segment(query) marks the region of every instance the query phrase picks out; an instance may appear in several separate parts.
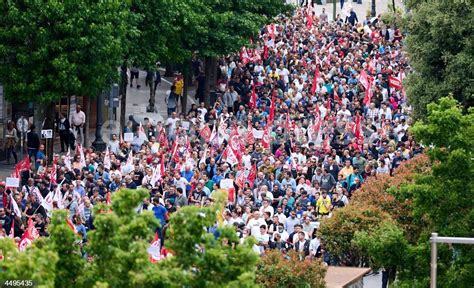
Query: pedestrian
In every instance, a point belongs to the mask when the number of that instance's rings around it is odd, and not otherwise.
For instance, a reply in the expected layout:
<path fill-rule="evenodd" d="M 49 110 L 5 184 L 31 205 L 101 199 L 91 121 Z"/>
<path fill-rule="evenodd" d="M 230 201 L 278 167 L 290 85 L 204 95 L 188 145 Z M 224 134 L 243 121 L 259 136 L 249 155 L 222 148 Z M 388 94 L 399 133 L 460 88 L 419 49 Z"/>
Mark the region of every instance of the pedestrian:
<path fill-rule="evenodd" d="M 59 121 L 59 132 L 61 149 L 60 153 L 66 152 L 65 151 L 65 147 L 68 148 L 70 144 L 70 123 L 68 119 L 66 117 L 65 113 L 61 113 L 61 115 Z"/>
<path fill-rule="evenodd" d="M 36 162 L 36 155 L 39 149 L 40 145 L 40 140 L 38 135 L 35 130 L 36 126 L 32 124 L 29 131 L 28 131 L 26 135 L 27 147 L 28 154 L 30 158 L 34 158 Z"/>
<path fill-rule="evenodd" d="M 137 89 L 139 89 L 141 87 L 138 83 L 139 75 L 139 69 L 137 68 L 135 62 L 132 66 L 132 68 L 130 70 L 130 87 L 133 87 L 133 80 L 136 79 L 135 81 Z"/>
<path fill-rule="evenodd" d="M 5 135 L 5 147 L 7 163 L 10 164 L 10 159 L 13 154 L 13 156 L 15 161 L 15 165 L 18 161 L 18 159 L 16 151 L 16 145 L 18 141 L 17 131 L 15 127 L 15 125 L 13 121 L 9 121 L 7 125 L 7 129 Z"/>
<path fill-rule="evenodd" d="M 74 133 L 74 137 L 82 147 L 84 144 L 84 129 L 86 121 L 86 116 L 84 112 L 81 105 L 77 104 L 76 107 L 75 111 L 72 112 L 70 118 L 70 124 L 72 124 Z"/>
<path fill-rule="evenodd" d="M 356 14 L 353 9 L 354 8 L 350 8 L 350 11 L 348 16 L 346 16 L 345 24 L 346 23 L 348 22 L 352 25 L 350 26 L 354 26 L 358 21 L 357 15 Z M 340 1 L 343 2 L 343 0 Z M 342 7 L 341 8 L 342 10 Z"/>
<path fill-rule="evenodd" d="M 174 112 L 176 111 L 177 105 L 177 100 L 178 102 L 176 91 L 176 86 L 174 85 L 172 85 L 170 89 L 170 90 L 167 91 L 167 96 L 166 94 L 165 102 L 167 105 L 167 113 L 168 117 Z"/>

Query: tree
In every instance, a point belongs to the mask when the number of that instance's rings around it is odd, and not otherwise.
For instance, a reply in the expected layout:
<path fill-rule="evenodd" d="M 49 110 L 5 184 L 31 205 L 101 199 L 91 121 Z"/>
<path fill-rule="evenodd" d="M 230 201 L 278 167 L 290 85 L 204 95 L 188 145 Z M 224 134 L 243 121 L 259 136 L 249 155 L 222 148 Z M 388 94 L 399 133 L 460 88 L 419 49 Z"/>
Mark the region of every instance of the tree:
<path fill-rule="evenodd" d="M 381 268 L 385 268 L 390 276 L 391 281 L 395 280 L 396 271 L 402 267 L 405 263 L 408 250 L 408 242 L 405 237 L 402 229 L 390 221 L 385 221 L 373 231 L 361 230 L 363 231 L 356 231 L 353 241 L 354 245 L 369 255 L 370 266 L 375 270 Z"/>
<path fill-rule="evenodd" d="M 414 214 L 418 217 L 427 219 L 429 224 L 426 228 L 426 234 L 421 236 L 419 241 L 427 241 L 430 232 L 438 232 L 441 236 L 471 237 L 474 233 L 474 199 L 469 195 L 474 189 L 474 184 L 472 180 L 474 176 L 474 164 L 472 160 L 474 148 L 474 108 L 468 108 L 467 114 L 463 114 L 463 107 L 459 106 L 457 101 L 451 97 L 445 97 L 434 103 L 429 104 L 427 108 L 428 112 L 426 121 L 420 121 L 413 126 L 412 132 L 417 139 L 430 146 L 426 152 L 432 164 L 432 173 L 419 176 L 415 184 L 410 187 L 414 203 Z M 454 245 L 439 257 L 440 269 L 438 270 L 439 282 L 441 286 L 466 287 L 474 281 L 472 273 L 468 273 L 474 268 L 474 248 L 470 245 Z M 446 245 L 440 245 L 442 249 L 446 249 Z"/>
<path fill-rule="evenodd" d="M 181 286 L 204 287 L 255 287 L 255 272 L 258 256 L 252 249 L 253 241 L 247 238 L 241 245 L 233 227 L 216 226 L 217 215 L 221 214 L 226 196 L 215 192 L 212 196 L 216 198 L 216 204 L 209 207 L 200 208 L 192 206 L 183 207 L 170 220 L 170 226 L 169 239 L 166 246 L 176 255 L 164 263 L 169 267 L 181 268 L 178 272 L 179 278 L 184 280 Z"/>
<path fill-rule="evenodd" d="M 407 77 L 406 90 L 416 117 L 423 118 L 426 114 L 426 105 L 452 92 L 455 99 L 467 108 L 474 105 L 474 83 L 465 79 L 474 79 L 474 44 L 472 40 L 474 28 L 474 11 L 472 5 L 467 5 L 462 1 L 440 1 L 410 1 L 413 8 L 408 26 L 407 47 L 410 58 L 410 65 L 414 68 L 414 72 Z"/>
<path fill-rule="evenodd" d="M 147 251 L 158 223 L 153 214 L 148 211 L 138 215 L 135 210 L 144 198 L 149 196 L 149 192 L 143 189 L 139 190 L 122 189 L 112 195 L 112 206 L 100 205 L 94 208 L 94 224 L 96 228 L 88 234 L 88 242 L 82 247 L 76 244 L 78 239 L 66 223 L 67 212 L 54 210 L 52 223 L 50 227 L 50 237 L 37 240 L 23 252 L 18 252 L 11 239 L 7 238 L 0 239 L 0 247 L 5 258 L 0 264 L 5 279 L 32 279 L 41 287 L 213 287 L 255 287 L 255 269 L 258 257 L 251 248 L 254 242 L 249 238 L 241 245 L 233 229 L 228 227 L 214 227 L 218 214 L 222 211 L 224 196 L 216 193 L 216 204 L 205 208 L 185 207 L 171 217 L 170 236 L 166 241 L 166 245 L 175 256 L 162 260 L 155 264 L 151 263 Z M 82 257 L 87 254 L 87 260 Z"/>
<path fill-rule="evenodd" d="M 352 205 L 336 210 L 330 218 L 326 218 L 321 221 L 320 228 L 318 232 L 322 242 L 333 257 L 341 264 L 352 266 L 368 266 L 369 256 L 352 242 L 357 231 L 374 231 L 381 223 L 390 219 L 390 216 L 378 207 L 366 205 Z"/>
<path fill-rule="evenodd" d="M 423 219 L 415 216 L 413 210 L 413 195 L 408 188 L 414 183 L 418 174 L 427 174 L 431 172 L 429 159 L 426 155 L 422 154 L 404 162 L 394 171 L 393 176 L 385 175 L 377 175 L 377 177 L 370 177 L 353 195 L 351 199 L 351 205 L 357 206 L 372 205 L 380 208 L 390 216 L 403 231 L 409 242 L 413 244 L 417 242 L 421 232 L 426 224 Z"/>
<path fill-rule="evenodd" d="M 289 251 L 289 254 L 284 255 L 278 250 L 272 250 L 266 252 L 264 256 L 262 256 L 258 263 L 257 270 L 257 283 L 265 287 L 311 287 L 320 288 L 325 287 L 325 278 L 326 270 L 319 259 L 307 260 L 309 259 L 301 260 L 300 255 L 295 251 Z"/>
<path fill-rule="evenodd" d="M 126 22 L 122 21 L 128 15 L 120 1 L 102 1 L 95 3 L 80 1 L 30 1 L 26 2 L 10 1 L 5 1 L 1 4 L 2 10 L 0 17 L 0 38 L 4 40 L 0 44 L 0 79 L 4 86 L 6 97 L 14 103 L 36 102 L 49 103 L 59 100 L 64 95 L 81 95 L 95 97 L 105 89 L 117 75 L 116 70 L 122 58 L 121 42 L 127 30 Z"/>

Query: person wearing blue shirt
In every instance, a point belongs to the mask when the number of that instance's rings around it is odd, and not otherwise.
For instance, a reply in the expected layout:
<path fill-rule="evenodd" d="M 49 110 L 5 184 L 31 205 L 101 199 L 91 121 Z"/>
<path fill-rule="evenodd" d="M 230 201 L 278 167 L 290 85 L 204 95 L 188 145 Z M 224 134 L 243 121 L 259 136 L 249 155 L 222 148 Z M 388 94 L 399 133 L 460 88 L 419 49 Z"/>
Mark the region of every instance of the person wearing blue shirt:
<path fill-rule="evenodd" d="M 181 176 L 185 178 L 188 182 L 189 183 L 191 183 L 191 181 L 194 175 L 194 172 L 191 170 L 189 165 L 186 165 L 185 168 L 185 170 L 181 172 Z M 188 192 L 191 190 L 191 185 L 189 184 L 187 185 L 186 186 L 186 192 Z M 186 194 L 189 195 L 188 193 Z"/>
<path fill-rule="evenodd" d="M 39 168 L 41 160 L 46 159 L 46 155 L 44 154 L 44 150 L 45 148 L 43 144 L 42 143 L 39 147 L 39 150 L 37 151 L 35 156 L 36 162 L 35 164 L 36 170 Z"/>
<path fill-rule="evenodd" d="M 155 197 L 154 199 L 153 197 L 153 202 L 154 208 L 153 206 L 152 210 L 156 219 L 160 221 L 160 225 L 157 229 L 157 234 L 158 232 L 160 238 L 163 242 L 163 233 L 162 235 L 163 227 L 166 225 L 167 217 L 168 219 L 167 210 L 159 200 L 161 200 L 157 197 Z"/>
<path fill-rule="evenodd" d="M 211 180 L 216 184 L 219 185 L 220 181 L 224 178 L 223 177 L 221 174 L 221 170 L 218 168 L 216 171 L 216 173 L 212 178 Z"/>
<path fill-rule="evenodd" d="M 98 178 L 102 178 L 106 186 L 110 184 L 110 176 L 108 172 L 104 170 L 104 167 L 102 163 L 100 163 L 97 168 L 96 173 L 95 171 L 94 182 L 97 182 Z"/>

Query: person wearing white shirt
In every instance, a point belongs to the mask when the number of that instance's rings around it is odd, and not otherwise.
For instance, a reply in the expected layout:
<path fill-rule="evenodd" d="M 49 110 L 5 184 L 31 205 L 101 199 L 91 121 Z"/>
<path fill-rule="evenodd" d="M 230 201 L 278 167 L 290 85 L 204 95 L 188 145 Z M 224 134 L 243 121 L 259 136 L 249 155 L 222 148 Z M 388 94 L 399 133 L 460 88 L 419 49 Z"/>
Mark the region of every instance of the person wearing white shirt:
<path fill-rule="evenodd" d="M 272 241 L 276 240 L 275 239 L 275 235 L 278 233 L 281 237 L 281 239 L 284 243 L 285 242 L 287 241 L 289 237 L 289 233 L 288 232 L 284 230 L 284 228 L 283 224 L 280 223 L 277 228 L 277 231 L 274 232 L 272 236 Z"/>
<path fill-rule="evenodd" d="M 268 212 L 270 213 L 270 217 L 273 217 L 274 212 L 274 208 L 273 207 L 269 205 L 269 200 L 267 199 L 263 199 L 262 204 L 262 205 L 259 210 L 260 214 L 263 214 L 264 212 Z"/>
<path fill-rule="evenodd" d="M 250 235 L 255 237 L 259 235 L 260 235 L 260 226 L 265 225 L 266 227 L 266 223 L 263 218 L 260 217 L 260 214 L 258 210 L 255 210 L 252 215 L 253 216 L 250 220 L 249 218 L 246 228 L 250 229 Z"/>
<path fill-rule="evenodd" d="M 81 105 L 76 105 L 76 110 L 70 114 L 70 122 L 73 128 L 73 130 L 75 135 L 76 141 L 82 145 L 84 144 L 84 139 L 83 135 L 84 131 L 83 132 L 84 125 L 86 122 L 86 117 L 85 113 L 81 110 Z"/>
<path fill-rule="evenodd" d="M 320 240 L 316 237 L 314 237 L 310 242 L 310 255 L 315 256 L 320 246 Z"/>
<path fill-rule="evenodd" d="M 110 152 L 114 154 L 118 154 L 118 152 L 120 148 L 120 143 L 116 134 L 114 134 L 112 135 L 112 139 L 109 143 L 109 146 Z"/>
<path fill-rule="evenodd" d="M 256 239 L 257 243 L 258 244 L 254 245 L 253 250 L 260 255 L 262 255 L 263 254 L 266 247 L 268 247 L 269 242 L 270 238 L 267 232 L 267 227 L 266 225 L 262 225 L 259 227 L 259 231 L 258 235 L 251 235 L 254 236 Z"/>

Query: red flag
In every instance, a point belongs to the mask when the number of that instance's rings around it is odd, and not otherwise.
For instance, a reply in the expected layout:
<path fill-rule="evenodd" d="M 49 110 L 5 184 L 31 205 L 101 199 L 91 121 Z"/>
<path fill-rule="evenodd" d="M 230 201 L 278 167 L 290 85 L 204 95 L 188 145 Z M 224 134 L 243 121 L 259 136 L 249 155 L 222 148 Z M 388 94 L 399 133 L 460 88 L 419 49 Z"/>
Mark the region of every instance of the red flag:
<path fill-rule="evenodd" d="M 253 187 L 257 174 L 257 170 L 255 162 L 252 166 L 252 167 L 248 176 L 247 179 L 250 185 L 250 187 Z"/>
<path fill-rule="evenodd" d="M 106 203 L 107 205 L 111 205 L 111 193 L 110 191 L 106 193 Z"/>
<path fill-rule="evenodd" d="M 353 128 L 353 133 L 358 140 L 363 140 L 363 136 L 361 124 L 361 117 L 359 114 L 357 117 L 356 115 L 355 122 Z"/>
<path fill-rule="evenodd" d="M 79 235 L 78 234 L 78 232 L 75 226 L 72 221 L 68 218 L 66 218 L 66 222 L 69 227 L 74 233 L 75 234 Z"/>
<path fill-rule="evenodd" d="M 308 7 L 306 15 L 306 26 L 309 31 L 312 28 L 313 24 L 313 19 L 312 14 L 311 7 Z"/>
<path fill-rule="evenodd" d="M 314 95 L 315 95 L 317 87 L 318 78 L 320 78 L 320 76 L 319 67 L 317 66 L 314 74 L 313 81 L 311 89 L 311 94 Z"/>
<path fill-rule="evenodd" d="M 277 91 L 275 90 L 273 90 L 272 96 L 270 109 L 268 119 L 268 125 L 272 125 L 274 120 L 275 112 L 275 97 L 277 93 Z"/>
<path fill-rule="evenodd" d="M 32 244 L 33 241 L 39 237 L 39 233 L 34 224 L 31 217 L 28 220 L 28 226 L 21 239 L 18 245 L 19 252 L 20 251 L 24 251 L 28 246 Z"/>
<path fill-rule="evenodd" d="M 50 173 L 50 180 L 52 184 L 57 184 L 57 159 L 56 157 L 53 161 L 52 167 Z"/>
<path fill-rule="evenodd" d="M 402 90 L 402 84 L 401 80 L 396 77 L 392 76 L 389 76 L 388 78 L 389 86 L 395 88 L 397 90 Z"/>
<path fill-rule="evenodd" d="M 369 82 L 369 86 L 365 93 L 364 99 L 363 100 L 363 104 L 366 105 L 370 104 L 372 96 L 373 96 L 372 86 L 372 82 Z"/>
<path fill-rule="evenodd" d="M 242 169 L 240 172 L 240 173 L 236 178 L 235 182 L 238 187 L 243 188 L 247 179 L 245 176 L 245 169 Z"/>
<path fill-rule="evenodd" d="M 333 95 L 334 101 L 340 104 L 341 105 L 342 105 L 342 101 L 339 96 L 337 92 L 336 93 L 336 89 L 333 89 Z"/>
<path fill-rule="evenodd" d="M 245 65 L 248 64 L 250 60 L 246 47 L 242 47 L 240 54 L 240 58 L 241 62 Z"/>
<path fill-rule="evenodd" d="M 359 81 L 364 87 L 367 90 L 371 81 L 370 82 L 370 78 L 367 74 L 365 70 L 362 70 L 360 73 L 359 77 Z"/>
<path fill-rule="evenodd" d="M 24 159 L 19 162 L 15 165 L 15 173 L 18 174 L 16 178 L 18 178 L 20 173 L 21 172 L 26 170 L 30 170 L 30 167 L 31 165 L 29 156 L 25 156 Z"/>
<path fill-rule="evenodd" d="M 269 128 L 270 130 L 270 125 L 267 125 L 267 126 L 264 131 L 262 140 L 262 144 L 265 149 L 269 149 L 270 147 L 270 133 Z"/>
<path fill-rule="evenodd" d="M 248 125 L 246 135 L 246 140 L 247 144 L 251 145 L 255 143 L 255 139 L 253 133 L 253 128 L 251 122 L 252 121 L 248 121 Z"/>
<path fill-rule="evenodd" d="M 159 137 L 159 141 L 160 147 L 164 148 L 167 147 L 168 147 L 168 140 L 166 136 L 165 129 L 162 127 L 160 130 Z"/>
<path fill-rule="evenodd" d="M 149 255 L 149 259 L 151 263 L 155 263 L 160 260 L 162 259 L 161 252 L 161 241 L 157 232 L 155 232 L 155 234 L 154 238 L 151 242 L 149 247 L 147 250 L 147 251 Z"/>
<path fill-rule="evenodd" d="M 227 189 L 228 199 L 228 200 L 230 203 L 234 203 L 235 201 L 235 188 L 233 187 L 231 187 Z"/>
<path fill-rule="evenodd" d="M 257 106 L 257 97 L 255 88 L 255 84 L 252 84 L 252 88 L 251 97 L 250 101 L 249 106 L 251 109 L 255 109 Z"/>
<path fill-rule="evenodd" d="M 267 45 L 264 45 L 263 52 L 263 58 L 264 60 L 268 59 L 269 55 L 269 50 Z"/>
<path fill-rule="evenodd" d="M 272 25 L 268 25 L 267 28 L 268 33 L 270 37 L 274 40 L 275 40 L 275 24 L 270 24 Z"/>
<path fill-rule="evenodd" d="M 201 137 L 202 137 L 204 141 L 209 142 L 211 135 L 211 131 L 209 127 L 210 126 L 204 125 L 200 130 L 199 132 Z"/>

